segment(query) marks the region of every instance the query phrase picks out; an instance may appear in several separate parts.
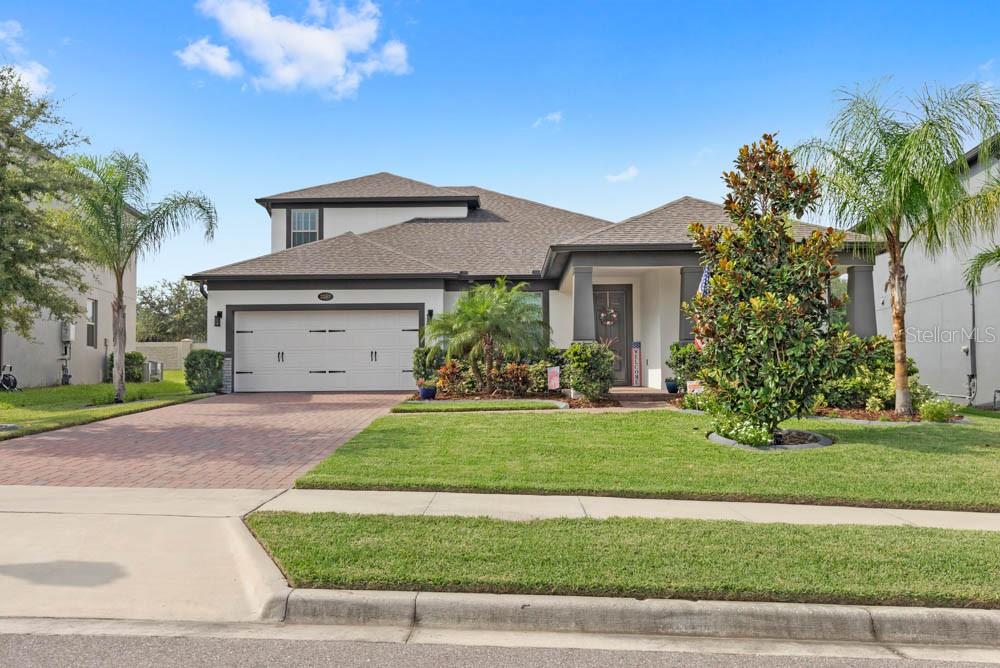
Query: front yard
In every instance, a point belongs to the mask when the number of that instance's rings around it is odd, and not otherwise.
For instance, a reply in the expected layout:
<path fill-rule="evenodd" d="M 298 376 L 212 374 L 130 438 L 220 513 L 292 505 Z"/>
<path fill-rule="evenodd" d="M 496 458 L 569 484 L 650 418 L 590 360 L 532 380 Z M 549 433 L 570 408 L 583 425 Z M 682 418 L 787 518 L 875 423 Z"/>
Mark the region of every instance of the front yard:
<path fill-rule="evenodd" d="M 747 452 L 710 443 L 704 438 L 709 425 L 706 416 L 666 411 L 579 414 L 567 410 L 497 414 L 388 416 L 381 418 L 296 482 L 297 488 L 376 489 L 612 495 L 619 496 L 737 500 L 994 511 L 1000 511 L 1000 419 L 976 416 L 968 424 L 868 425 L 816 420 L 794 421 L 788 425 L 822 432 L 837 441 L 832 447 L 792 452 Z"/>
<path fill-rule="evenodd" d="M 578 519 L 513 522 L 480 518 L 365 516 L 326 513 L 308 514 L 264 512 L 249 516 L 248 523 L 295 587 L 581 595 L 974 607 L 1000 607 L 1000 581 L 997 577 L 1000 534 L 901 527 L 809 526 L 711 521 L 628 519 Z"/>
<path fill-rule="evenodd" d="M 127 385 L 126 402 L 121 404 L 112 404 L 114 390 L 112 384 L 74 385 L 27 389 L 12 393 L 0 393 L 0 423 L 11 423 L 19 425 L 20 429 L 9 431 L 0 431 L 0 440 L 86 423 L 191 400 L 205 395 L 193 395 L 185 384 L 182 370 L 167 370 L 163 382 L 149 383 L 132 383 Z"/>

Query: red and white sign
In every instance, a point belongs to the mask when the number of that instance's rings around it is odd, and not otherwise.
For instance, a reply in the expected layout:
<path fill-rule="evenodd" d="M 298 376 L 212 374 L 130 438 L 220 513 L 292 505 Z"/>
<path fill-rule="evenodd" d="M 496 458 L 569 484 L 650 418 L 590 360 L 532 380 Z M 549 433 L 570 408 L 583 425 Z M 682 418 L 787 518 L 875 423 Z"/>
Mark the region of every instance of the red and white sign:
<path fill-rule="evenodd" d="M 557 391 L 561 388 L 560 367 L 556 366 L 547 368 L 547 386 L 549 390 Z"/>
<path fill-rule="evenodd" d="M 689 394 L 695 394 L 703 392 L 704 388 L 700 380 L 691 380 L 686 382 L 686 392 Z"/>

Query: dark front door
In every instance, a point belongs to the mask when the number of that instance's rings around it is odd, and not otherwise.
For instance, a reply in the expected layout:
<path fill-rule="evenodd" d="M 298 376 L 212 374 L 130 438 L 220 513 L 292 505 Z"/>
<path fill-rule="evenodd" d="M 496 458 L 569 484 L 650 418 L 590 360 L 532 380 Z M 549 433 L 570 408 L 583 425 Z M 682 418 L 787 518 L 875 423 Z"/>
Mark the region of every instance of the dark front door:
<path fill-rule="evenodd" d="M 614 370 L 614 384 L 619 385 L 631 385 L 630 364 L 630 352 L 632 333 L 631 323 L 632 293 L 630 285 L 593 285 L 595 327 L 596 337 L 598 341 L 608 344 L 615 353 Z"/>

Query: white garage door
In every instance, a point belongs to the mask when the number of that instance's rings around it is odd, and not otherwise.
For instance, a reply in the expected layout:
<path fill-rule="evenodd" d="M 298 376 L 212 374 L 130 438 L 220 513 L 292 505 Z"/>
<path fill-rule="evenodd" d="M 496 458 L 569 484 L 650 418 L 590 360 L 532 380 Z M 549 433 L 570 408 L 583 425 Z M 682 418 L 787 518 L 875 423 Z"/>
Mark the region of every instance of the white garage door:
<path fill-rule="evenodd" d="M 234 391 L 410 390 L 414 387 L 412 375 L 412 351 L 418 344 L 418 314 L 416 310 L 324 310 L 316 311 L 236 311 L 234 328 Z"/>

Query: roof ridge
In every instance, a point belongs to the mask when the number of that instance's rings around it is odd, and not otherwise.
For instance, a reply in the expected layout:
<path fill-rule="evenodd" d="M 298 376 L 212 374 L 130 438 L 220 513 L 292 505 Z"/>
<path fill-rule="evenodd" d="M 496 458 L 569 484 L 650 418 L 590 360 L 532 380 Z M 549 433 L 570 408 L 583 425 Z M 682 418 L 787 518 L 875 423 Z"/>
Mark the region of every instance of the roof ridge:
<path fill-rule="evenodd" d="M 386 244 L 381 243 L 367 237 L 368 232 L 358 235 L 352 232 L 347 232 L 352 236 L 356 237 L 364 242 L 374 246 L 379 247 L 416 262 L 442 273 L 453 273 L 419 258 L 412 256 Z M 386 228 L 377 228 L 381 230 Z"/>
<path fill-rule="evenodd" d="M 269 200 L 285 198 L 306 191 L 368 179 L 385 176 L 432 189 L 442 191 L 441 195 L 467 196 L 467 194 L 449 188 L 436 185 L 383 170 L 372 173 L 344 179 L 307 186 L 258 198 L 258 200 Z"/>
<path fill-rule="evenodd" d="M 634 215 L 619 222 L 618 224 L 622 224 L 633 221 L 649 214 L 660 211 L 672 205 L 674 205 L 686 199 L 698 201 L 717 206 L 722 206 L 710 201 L 686 195 L 682 195 L 661 205 L 640 213 Z"/>
<path fill-rule="evenodd" d="M 564 212 L 575 216 L 579 216 L 601 222 L 614 224 L 611 221 L 575 211 L 547 204 L 526 198 L 499 192 L 478 186 L 466 186 L 468 187 L 511 199 L 515 199 L 520 201 L 558 211 Z M 447 188 L 456 188 L 456 186 L 447 186 Z"/>

